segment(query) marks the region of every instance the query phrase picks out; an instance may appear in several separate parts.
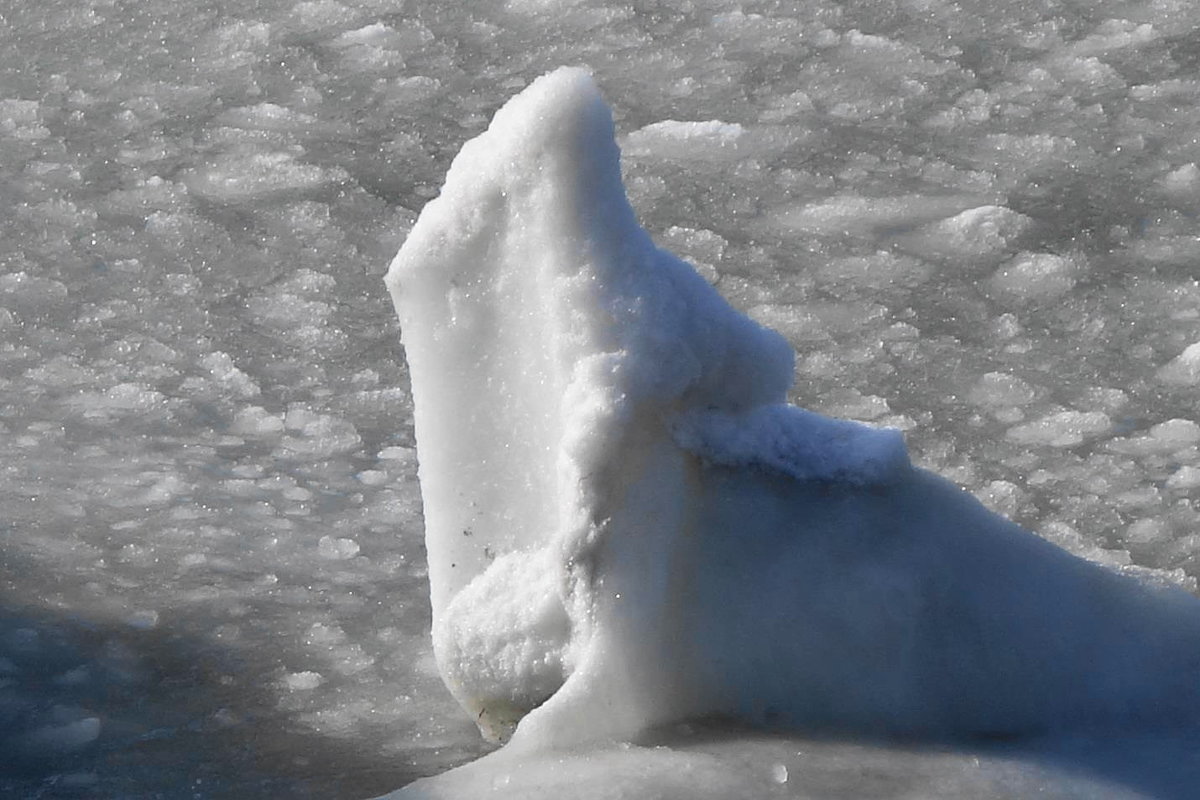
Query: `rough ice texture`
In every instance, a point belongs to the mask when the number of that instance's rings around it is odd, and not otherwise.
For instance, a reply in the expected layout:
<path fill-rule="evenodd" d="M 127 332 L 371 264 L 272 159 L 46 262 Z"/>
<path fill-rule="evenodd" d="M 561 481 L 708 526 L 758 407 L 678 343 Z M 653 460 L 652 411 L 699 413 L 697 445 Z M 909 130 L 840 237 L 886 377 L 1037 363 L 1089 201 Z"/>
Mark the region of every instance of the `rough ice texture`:
<path fill-rule="evenodd" d="M 447 685 L 491 739 L 514 738 L 505 752 L 529 752 L 631 737 L 661 723 L 714 714 L 754 724 L 822 730 L 938 736 L 1005 735 L 1100 725 L 1166 724 L 1195 718 L 1200 647 L 1200 603 L 1183 592 L 1150 588 L 1075 557 L 998 516 L 947 481 L 911 466 L 898 433 L 827 418 L 783 403 L 792 375 L 792 352 L 782 339 L 733 310 L 686 264 L 651 244 L 624 197 L 611 116 L 586 72 L 565 68 L 538 80 L 499 111 L 487 132 L 466 145 L 451 167 L 443 193 L 424 210 L 388 273 L 412 374 L 438 664 Z M 1110 429 L 1104 413 L 1063 411 L 1010 430 L 1010 440 L 1067 447 Z M 1032 390 L 998 374 L 979 388 L 980 403 L 1021 404 Z M 971 206 L 953 197 L 931 209 L 886 208 L 880 219 L 912 225 Z M 850 229 L 861 202 L 838 207 L 837 226 Z M 1182 443 L 1188 430 L 1166 432 Z"/>
<path fill-rule="evenodd" d="M 882 484 L 895 479 L 910 465 L 901 433 L 893 429 L 878 429 L 854 422 L 829 418 L 789 405 L 774 404 L 758 407 L 744 414 L 733 415 L 715 411 L 699 411 L 681 415 L 671 426 L 677 444 L 712 464 L 730 467 L 756 467 L 775 470 L 798 480 L 836 481 L 859 485 Z"/>
<path fill-rule="evenodd" d="M 387 279 L 398 310 L 412 375 L 434 613 L 435 649 L 453 691 L 487 726 L 489 715 L 445 656 L 458 615 L 443 614 L 457 594 L 491 566 L 496 555 L 555 547 L 585 563 L 583 551 L 595 547 L 596 531 L 612 518 L 626 475 L 628 451 L 669 447 L 666 418 L 691 407 L 736 412 L 783 400 L 792 375 L 792 351 L 782 338 L 735 312 L 687 264 L 656 248 L 637 222 L 623 192 L 611 117 L 590 79 L 582 70 L 562 70 L 536 82 L 498 112 L 488 132 L 466 145 L 454 162 L 440 197 L 427 206 L 393 263 Z"/>
<path fill-rule="evenodd" d="M 1158 371 L 1158 376 L 1163 382 L 1178 385 L 1189 386 L 1200 383 L 1200 341 L 1188 346 L 1181 354 L 1170 361 Z"/>

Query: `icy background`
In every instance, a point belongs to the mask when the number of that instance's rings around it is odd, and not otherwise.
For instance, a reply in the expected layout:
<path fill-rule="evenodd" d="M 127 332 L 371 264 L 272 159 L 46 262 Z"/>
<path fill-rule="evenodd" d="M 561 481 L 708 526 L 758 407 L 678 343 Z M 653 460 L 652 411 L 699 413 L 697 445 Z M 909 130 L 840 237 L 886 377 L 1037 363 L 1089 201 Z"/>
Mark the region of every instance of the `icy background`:
<path fill-rule="evenodd" d="M 897 0 L 813 4 L 512 0 L 506 4 L 358 0 L 203 2 L 53 0 L 0 7 L 0 797 L 363 797 L 448 768 L 484 752 L 475 730 L 440 685 L 428 643 L 428 603 L 406 369 L 382 275 L 424 201 L 435 194 L 451 157 L 510 95 L 559 64 L 588 63 L 616 114 L 632 202 L 659 243 L 690 259 L 739 307 L 785 333 L 799 352 L 797 402 L 822 412 L 905 427 L 915 459 L 971 489 L 993 507 L 1077 553 L 1195 586 L 1200 529 L 1200 282 L 1200 7 L 1189 1 L 1063 3 Z"/>

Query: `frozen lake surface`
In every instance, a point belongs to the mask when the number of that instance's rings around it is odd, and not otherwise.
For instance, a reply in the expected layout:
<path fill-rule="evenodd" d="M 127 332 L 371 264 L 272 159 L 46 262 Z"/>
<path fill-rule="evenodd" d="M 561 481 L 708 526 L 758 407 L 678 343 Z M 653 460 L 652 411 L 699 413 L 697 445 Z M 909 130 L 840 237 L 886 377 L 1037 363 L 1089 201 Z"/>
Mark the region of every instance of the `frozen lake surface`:
<path fill-rule="evenodd" d="M 960 483 L 1002 513 L 1069 550 L 1118 568 L 1195 588 L 1200 528 L 1200 282 L 1200 166 L 1200 10 L 1189 2 L 1057 4 L 881 0 L 819 5 L 684 2 L 622 4 L 517 0 L 488 9 L 440 2 L 251 2 L 48 2 L 0 12 L 0 773 L 0 794 L 15 797 L 367 797 L 466 762 L 488 749 L 439 681 L 428 640 L 429 605 L 408 376 L 382 274 L 421 208 L 437 191 L 451 158 L 511 94 L 557 65 L 587 63 L 614 110 L 629 194 L 642 223 L 660 244 L 691 260 L 732 304 L 785 334 L 798 353 L 794 403 L 830 414 L 904 428 L 915 461 Z M 1054 742 L 1032 759 L 1010 744 L 983 754 L 981 772 L 995 797 L 1052 796 L 1177 796 L 1197 775 L 1194 746 L 1141 739 L 1111 752 L 1096 743 Z M 956 796 L 947 776 L 972 769 L 974 754 L 814 742 L 786 760 L 782 796 Z M 733 750 L 698 732 L 684 747 Z"/>

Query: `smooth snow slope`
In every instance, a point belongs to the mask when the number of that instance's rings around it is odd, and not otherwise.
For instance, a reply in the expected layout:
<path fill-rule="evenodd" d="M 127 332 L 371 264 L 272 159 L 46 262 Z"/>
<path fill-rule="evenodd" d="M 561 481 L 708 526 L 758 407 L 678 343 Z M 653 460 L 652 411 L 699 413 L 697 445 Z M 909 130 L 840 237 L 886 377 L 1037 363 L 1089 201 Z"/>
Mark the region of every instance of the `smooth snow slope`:
<path fill-rule="evenodd" d="M 486 133 L 468 143 L 451 168 L 444 192 L 424 210 L 388 273 L 411 369 L 434 614 L 433 643 L 446 684 L 488 737 L 513 741 L 455 790 L 471 797 L 520 764 L 522 754 L 547 764 L 547 753 L 596 746 L 609 782 L 643 770 L 643 752 L 624 759 L 607 748 L 670 723 L 714 717 L 765 728 L 864 736 L 903 735 L 942 740 L 1190 727 L 1200 721 L 1200 601 L 1179 589 L 1154 587 L 1077 558 L 1001 518 L 948 482 L 910 465 L 899 433 L 821 417 L 783 402 L 793 363 L 784 344 L 732 309 L 688 266 L 651 244 L 624 197 L 611 117 L 586 72 L 564 68 L 539 79 L 500 110 Z"/>

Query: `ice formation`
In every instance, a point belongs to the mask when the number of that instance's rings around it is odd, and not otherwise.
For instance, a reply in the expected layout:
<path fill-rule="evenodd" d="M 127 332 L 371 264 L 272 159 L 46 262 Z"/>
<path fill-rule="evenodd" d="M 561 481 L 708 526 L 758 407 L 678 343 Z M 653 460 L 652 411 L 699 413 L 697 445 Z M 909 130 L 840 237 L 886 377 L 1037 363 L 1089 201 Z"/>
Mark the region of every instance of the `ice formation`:
<path fill-rule="evenodd" d="M 386 279 L 399 315 L 412 378 L 433 607 L 433 643 L 443 679 L 486 734 L 519 753 L 632 737 L 658 724 L 702 716 L 730 717 L 753 725 L 830 731 L 931 736 L 1007 735 L 1095 726 L 1158 725 L 1192 720 L 1199 707 L 1200 602 L 1180 590 L 1151 588 L 1078 558 L 998 517 L 956 486 L 910 464 L 899 432 L 832 419 L 786 404 L 794 357 L 785 340 L 734 310 L 685 263 L 653 245 L 624 197 L 611 115 L 586 71 L 563 68 L 534 82 L 499 111 L 487 131 L 466 145 L 451 167 L 441 196 L 427 204 Z M 1090 421 L 1072 418 L 1060 424 L 1088 436 Z"/>
<path fill-rule="evenodd" d="M 794 401 L 821 413 L 902 428 L 914 462 L 933 469 L 1074 554 L 1196 585 L 1199 520 L 1200 322 L 1196 44 L 1200 3 L 997 3 L 986 0 L 852 0 L 848 2 L 533 0 L 481 3 L 410 0 L 256 0 L 239 3 L 9 2 L 0 31 L 5 76 L 0 104 L 0 797 L 311 797 L 357 800 L 466 763 L 490 749 L 441 683 L 429 634 L 429 589 L 409 375 L 383 273 L 464 142 L 482 132 L 501 102 L 557 63 L 588 62 L 614 105 L 627 194 L 656 244 L 688 260 L 736 307 L 786 336 L 798 355 Z M 1114 797 L 1092 784 L 1118 775 L 1139 796 L 1194 798 L 1193 742 L 1172 750 L 1122 734 L 1097 759 L 1063 758 L 1044 792 L 1010 778 L 1038 774 L 1043 744 L 1030 745 L 989 792 L 986 745 L 921 750 L 884 744 L 822 748 L 799 732 L 763 751 L 729 749 L 707 769 L 676 739 L 661 762 L 682 797 L 877 796 L 880 784 L 924 798 Z M 555 800 L 574 795 L 586 776 L 564 771 Z M 1047 284 L 1055 297 L 1024 291 L 1004 274 Z M 619 753 L 586 774 L 612 782 Z M 1181 753 L 1136 764 L 1130 753 Z M 784 763 L 789 782 L 763 784 Z"/>

